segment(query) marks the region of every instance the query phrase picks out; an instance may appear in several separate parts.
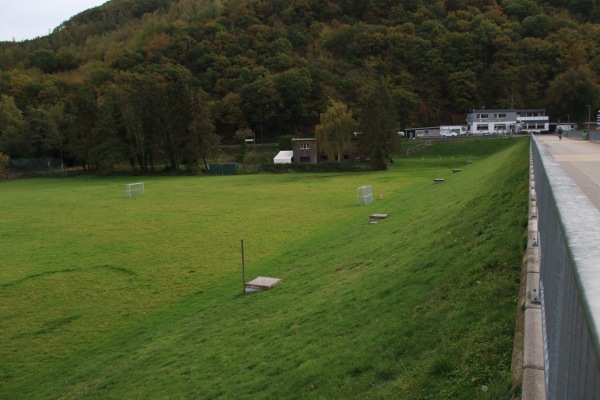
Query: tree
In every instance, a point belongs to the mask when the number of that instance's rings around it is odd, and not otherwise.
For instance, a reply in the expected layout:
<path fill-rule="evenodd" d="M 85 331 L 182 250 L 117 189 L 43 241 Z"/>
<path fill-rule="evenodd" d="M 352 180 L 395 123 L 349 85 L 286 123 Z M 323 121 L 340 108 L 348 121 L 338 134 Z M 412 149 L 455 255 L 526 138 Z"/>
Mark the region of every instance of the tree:
<path fill-rule="evenodd" d="M 145 170 L 149 167 L 150 161 L 149 139 L 154 131 L 150 126 L 154 127 L 155 125 L 148 123 L 149 120 L 155 112 L 152 107 L 154 98 L 158 92 L 153 89 L 154 82 L 149 75 L 134 73 L 121 73 L 118 77 L 119 88 L 116 92 L 118 104 L 124 128 L 127 133 L 126 137 L 127 145 L 127 155 L 134 169 L 136 161 L 141 170 Z"/>
<path fill-rule="evenodd" d="M 313 81 L 308 68 L 294 68 L 280 74 L 275 77 L 275 84 L 278 91 L 281 95 L 284 105 L 283 110 L 279 113 L 284 122 L 290 123 L 294 126 L 299 126 L 305 120 L 309 113 L 309 103 L 312 92 Z"/>
<path fill-rule="evenodd" d="M 89 163 L 90 152 L 92 144 L 92 131 L 96 120 L 97 114 L 96 100 L 94 96 L 93 89 L 90 85 L 82 85 L 74 90 L 71 96 L 70 100 L 75 120 L 73 128 L 67 132 L 66 147 L 67 157 L 71 159 L 71 162 L 76 162 L 85 166 L 86 168 Z"/>
<path fill-rule="evenodd" d="M 116 85 L 111 84 L 105 90 L 102 97 L 98 99 L 99 108 L 92 135 L 89 160 L 91 164 L 95 164 L 97 169 L 104 172 L 111 171 L 115 164 L 124 159 L 123 148 L 124 147 L 119 137 L 122 133 L 124 129 L 119 115 L 117 98 L 118 89 Z"/>
<path fill-rule="evenodd" d="M 133 69 L 137 66 L 143 62 L 143 56 L 140 54 L 129 50 L 125 50 L 112 62 L 111 67 L 117 70 L 129 70 Z"/>
<path fill-rule="evenodd" d="M 24 155 L 27 151 L 27 144 L 24 136 L 26 124 L 24 120 L 21 112 L 16 106 L 13 98 L 5 95 L 0 95 L 0 151 L 4 152 L 13 157 Z"/>
<path fill-rule="evenodd" d="M 283 106 L 283 101 L 271 77 L 266 76 L 242 87 L 240 91 L 241 108 L 246 116 L 247 121 L 253 123 L 255 127 L 258 125 L 262 144 L 262 135 L 263 125 L 269 124 L 276 118 Z"/>
<path fill-rule="evenodd" d="M 345 104 L 338 101 L 330 100 L 329 106 L 325 112 L 320 115 L 320 122 L 315 129 L 315 137 L 320 149 L 328 155 L 328 158 L 334 158 L 331 156 L 336 156 L 339 163 L 342 158 L 342 154 L 345 146 L 350 143 L 353 132 L 357 129 L 358 125 Z"/>
<path fill-rule="evenodd" d="M 289 151 L 293 150 L 293 140 L 292 142 L 293 136 L 291 135 L 283 135 L 279 137 L 279 140 L 278 147 L 280 151 L 285 151 L 285 150 Z"/>
<path fill-rule="evenodd" d="M 372 89 L 365 102 L 362 111 L 360 119 L 360 126 L 363 135 L 361 145 L 362 149 L 372 158 L 373 168 L 383 170 L 387 168 L 391 159 L 399 152 L 399 140 L 397 132 L 397 125 L 395 108 L 386 84 L 381 79 Z"/>
<path fill-rule="evenodd" d="M 244 114 L 241 108 L 241 98 L 239 93 L 231 92 L 224 96 L 221 101 L 217 103 L 216 111 L 217 119 L 224 124 L 230 125 L 235 127 L 241 125 L 245 120 Z"/>
<path fill-rule="evenodd" d="M 188 140 L 184 144 L 187 154 L 187 161 L 193 166 L 197 166 L 200 162 L 206 172 L 209 168 L 208 163 L 208 159 L 215 151 L 216 147 L 220 142 L 220 137 L 215 134 L 215 127 L 210 112 L 209 94 L 199 87 L 198 89 L 189 91 L 190 103 Z"/>
<path fill-rule="evenodd" d="M 534 0 L 504 0 L 500 3 L 504 8 L 505 12 L 509 17 L 514 19 L 521 20 L 529 16 L 539 14 L 539 8 L 537 2 Z"/>
<path fill-rule="evenodd" d="M 402 126 L 406 126 L 411 123 L 410 117 L 418 105 L 420 101 L 419 96 L 415 93 L 411 91 L 401 88 L 394 90 L 391 94 L 394 103 L 396 108 L 396 114 L 398 122 L 402 122 Z"/>
<path fill-rule="evenodd" d="M 50 73 L 57 72 L 60 68 L 60 63 L 58 55 L 52 50 L 46 49 L 39 49 L 31 54 L 27 60 L 25 64 L 25 68 L 37 68 L 46 73 Z"/>
<path fill-rule="evenodd" d="M 60 149 L 62 140 L 55 118 L 49 110 L 43 108 L 39 108 L 28 106 L 25 113 L 25 119 L 28 124 L 29 141 L 30 147 L 29 155 L 37 157 L 46 157 L 50 155 L 55 151 Z"/>
<path fill-rule="evenodd" d="M 77 68 L 79 64 L 76 54 L 71 50 L 64 47 L 59 50 L 57 54 L 59 67 L 60 70 L 65 71 L 72 70 Z"/>
<path fill-rule="evenodd" d="M 469 110 L 472 104 L 477 104 L 477 78 L 475 72 L 468 70 L 464 70 L 451 73 L 446 83 L 447 93 L 449 104 L 453 111 L 462 112 Z"/>
<path fill-rule="evenodd" d="M 8 170 L 8 166 L 10 159 L 9 157 L 1 152 L 0 153 L 0 177 L 5 176 Z"/>
<path fill-rule="evenodd" d="M 590 70 L 588 66 L 579 66 L 570 69 L 556 77 L 550 84 L 547 90 L 547 99 L 553 110 L 560 115 L 570 114 L 573 118 L 585 122 L 588 118 L 588 112 L 587 105 L 594 107 L 600 103 L 600 87 L 595 78 L 595 74 Z"/>

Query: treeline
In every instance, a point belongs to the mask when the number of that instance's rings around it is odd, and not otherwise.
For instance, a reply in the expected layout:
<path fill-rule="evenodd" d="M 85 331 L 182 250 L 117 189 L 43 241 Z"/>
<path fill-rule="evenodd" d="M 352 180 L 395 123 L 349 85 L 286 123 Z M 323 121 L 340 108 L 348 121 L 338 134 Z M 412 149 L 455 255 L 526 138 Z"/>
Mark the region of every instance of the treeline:
<path fill-rule="evenodd" d="M 594 110 L 599 106 L 600 27 L 597 23 L 600 9 L 595 0 L 480 0 L 270 0 L 114 0 L 78 15 L 60 25 L 48 36 L 17 43 L 0 42 L 0 150 L 14 158 L 59 155 L 73 162 L 109 168 L 114 161 L 128 160 L 139 169 L 150 169 L 157 165 L 202 167 L 218 142 L 234 142 L 235 132 L 249 128 L 255 132 L 258 141 L 276 140 L 279 135 L 314 136 L 314 129 L 331 100 L 343 103 L 359 120 L 376 85 L 385 80 L 398 130 L 408 126 L 463 122 L 465 113 L 472 108 L 546 108 L 553 120 L 585 121 L 590 107 Z"/>

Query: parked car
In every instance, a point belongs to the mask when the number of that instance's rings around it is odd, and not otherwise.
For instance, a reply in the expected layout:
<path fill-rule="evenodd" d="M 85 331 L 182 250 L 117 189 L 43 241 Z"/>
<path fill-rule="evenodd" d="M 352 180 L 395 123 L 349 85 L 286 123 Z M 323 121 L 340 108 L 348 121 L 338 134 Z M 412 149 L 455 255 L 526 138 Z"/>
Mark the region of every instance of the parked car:
<path fill-rule="evenodd" d="M 441 134 L 442 137 L 455 137 L 459 135 L 455 132 L 451 131 L 442 131 Z"/>

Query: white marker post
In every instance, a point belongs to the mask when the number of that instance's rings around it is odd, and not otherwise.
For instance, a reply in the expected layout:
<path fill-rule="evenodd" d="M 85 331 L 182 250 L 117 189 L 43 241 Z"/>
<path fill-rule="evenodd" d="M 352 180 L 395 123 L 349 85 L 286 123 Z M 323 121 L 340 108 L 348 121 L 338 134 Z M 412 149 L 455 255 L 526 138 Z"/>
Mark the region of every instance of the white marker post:
<path fill-rule="evenodd" d="M 245 266 L 244 247 L 244 240 L 245 239 L 241 238 L 241 249 L 242 263 L 242 267 L 243 287 L 243 294 L 247 293 L 246 292 L 246 291 L 245 284 L 246 286 L 245 277 Z"/>

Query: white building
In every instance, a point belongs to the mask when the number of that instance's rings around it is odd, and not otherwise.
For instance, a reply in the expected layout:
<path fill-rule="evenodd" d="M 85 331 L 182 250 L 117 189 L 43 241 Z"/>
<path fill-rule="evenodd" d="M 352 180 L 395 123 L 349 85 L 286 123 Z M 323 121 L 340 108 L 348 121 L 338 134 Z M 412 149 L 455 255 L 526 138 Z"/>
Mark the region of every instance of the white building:
<path fill-rule="evenodd" d="M 440 135 L 443 137 L 458 136 L 465 135 L 467 131 L 467 126 L 465 125 L 443 125 L 441 126 L 440 127 Z"/>
<path fill-rule="evenodd" d="M 524 132 L 533 133 L 547 133 L 549 130 L 549 118 L 545 113 L 545 109 L 488 109 L 490 110 L 482 109 L 478 110 L 472 110 L 466 115 L 468 131 L 471 135 L 489 135 L 494 134 L 499 135 L 516 134 Z"/>

